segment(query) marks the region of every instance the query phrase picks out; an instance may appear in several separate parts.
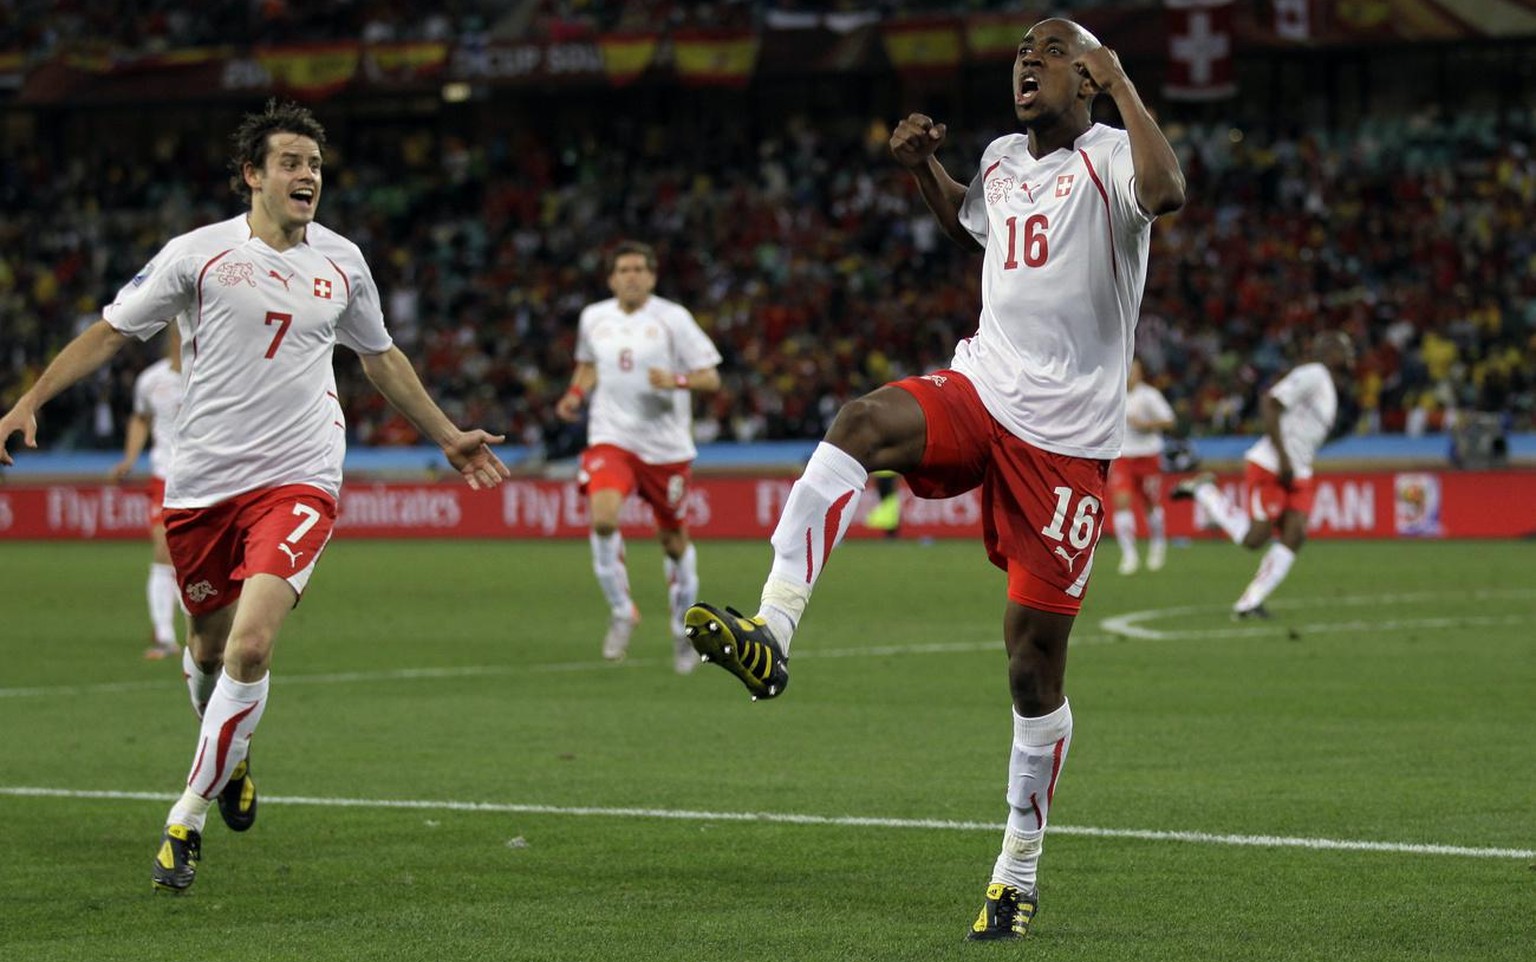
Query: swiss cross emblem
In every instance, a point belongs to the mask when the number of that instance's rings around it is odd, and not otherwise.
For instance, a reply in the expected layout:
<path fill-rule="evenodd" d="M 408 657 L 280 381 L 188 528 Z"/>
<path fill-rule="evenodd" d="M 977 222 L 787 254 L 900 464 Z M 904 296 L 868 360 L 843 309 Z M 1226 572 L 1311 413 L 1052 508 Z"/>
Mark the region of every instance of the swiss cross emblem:
<path fill-rule="evenodd" d="M 313 292 L 314 296 L 324 299 L 331 299 L 332 295 L 332 282 L 328 280 L 315 277 L 314 281 Z"/>
<path fill-rule="evenodd" d="M 1055 194 L 1056 197 L 1066 197 L 1070 192 L 1076 175 L 1066 174 L 1068 175 L 1059 175 L 1057 179 Z"/>

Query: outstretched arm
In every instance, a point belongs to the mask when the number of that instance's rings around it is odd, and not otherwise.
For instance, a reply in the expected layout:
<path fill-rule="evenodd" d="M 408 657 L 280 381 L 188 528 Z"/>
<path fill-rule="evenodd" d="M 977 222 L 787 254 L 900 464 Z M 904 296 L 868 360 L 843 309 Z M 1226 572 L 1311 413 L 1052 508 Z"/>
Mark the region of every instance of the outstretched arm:
<path fill-rule="evenodd" d="M 952 178 L 937 159 L 935 153 L 946 137 L 947 127 L 922 114 L 914 113 L 899 122 L 890 140 L 890 148 L 894 158 L 911 173 L 918 184 L 922 197 L 947 236 L 968 249 L 980 247 L 975 239 L 959 222 L 959 212 L 968 188 Z"/>
<path fill-rule="evenodd" d="M 375 355 L 359 355 L 365 374 L 390 404 L 442 449 L 449 462 L 462 474 L 471 488 L 495 487 L 511 473 L 487 446 L 505 441 L 503 435 L 493 435 L 478 429 L 463 432 L 452 422 L 426 391 L 410 362 L 398 348 L 392 347 L 387 352 Z"/>
<path fill-rule="evenodd" d="M 18 431 L 22 432 L 25 446 L 36 447 L 36 412 L 49 400 L 104 364 L 126 344 L 130 337 L 119 332 L 104 320 L 99 320 L 71 341 L 54 359 L 35 383 L 0 420 L 0 464 L 9 465 L 15 463 L 6 448 L 10 435 Z"/>
<path fill-rule="evenodd" d="M 1177 156 L 1121 66 L 1118 56 L 1108 47 L 1099 46 L 1085 52 L 1074 65 L 1101 92 L 1110 96 L 1116 104 L 1129 137 L 1136 180 L 1137 199 L 1143 209 L 1156 216 L 1181 209 L 1185 200 L 1185 181 Z"/>

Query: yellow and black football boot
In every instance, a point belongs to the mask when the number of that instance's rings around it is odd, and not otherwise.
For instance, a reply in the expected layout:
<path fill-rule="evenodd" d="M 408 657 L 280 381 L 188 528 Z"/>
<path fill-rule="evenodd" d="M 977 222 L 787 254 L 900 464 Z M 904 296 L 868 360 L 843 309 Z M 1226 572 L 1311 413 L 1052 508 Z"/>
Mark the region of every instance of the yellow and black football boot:
<path fill-rule="evenodd" d="M 1026 937 L 1038 905 L 1037 890 L 1022 893 L 1017 887 L 995 882 L 988 885 L 985 903 L 966 938 L 973 941 L 1016 940 Z"/>
<path fill-rule="evenodd" d="M 192 885 L 200 858 L 200 833 L 181 824 L 172 824 L 165 827 L 161 845 L 153 862 L 152 885 L 154 890 L 175 893 L 185 892 Z"/>
<path fill-rule="evenodd" d="M 244 832 L 253 826 L 257 813 L 257 791 L 251 776 L 249 753 L 235 767 L 227 784 L 217 797 L 219 812 L 226 825 L 233 831 Z"/>
<path fill-rule="evenodd" d="M 702 660 L 721 666 L 741 680 L 755 700 L 773 698 L 783 693 L 788 683 L 787 656 L 761 618 L 748 618 L 729 606 L 724 611 L 700 602 L 689 608 L 685 615 L 685 635 Z"/>

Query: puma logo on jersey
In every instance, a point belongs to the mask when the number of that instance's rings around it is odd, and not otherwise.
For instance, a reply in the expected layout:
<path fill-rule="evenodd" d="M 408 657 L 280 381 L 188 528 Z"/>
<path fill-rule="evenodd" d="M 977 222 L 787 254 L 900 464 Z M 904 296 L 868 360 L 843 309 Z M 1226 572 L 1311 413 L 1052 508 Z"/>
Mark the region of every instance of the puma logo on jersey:
<path fill-rule="evenodd" d="M 1021 184 L 1019 189 L 1024 191 L 1032 204 L 1034 201 L 1032 190 L 1028 182 L 1021 183 Z"/>
<path fill-rule="evenodd" d="M 1056 545 L 1053 550 L 1055 554 L 1061 557 L 1066 563 L 1070 571 L 1074 567 L 1079 557 L 1083 554 L 1086 549 L 1080 550 L 1074 553 L 1068 553 L 1062 545 Z"/>
<path fill-rule="evenodd" d="M 305 553 L 301 551 L 295 551 L 291 549 L 285 543 L 280 543 L 276 546 L 285 553 L 289 558 L 292 567 L 296 569 L 298 562 L 298 558 Z"/>
<path fill-rule="evenodd" d="M 289 281 L 294 277 L 293 272 L 286 276 L 280 275 L 277 271 L 269 269 L 268 274 L 270 277 L 282 283 L 287 292 L 289 289 Z"/>
<path fill-rule="evenodd" d="M 937 374 L 922 375 L 920 379 L 931 381 L 935 386 L 943 388 L 947 381 L 947 377 Z"/>

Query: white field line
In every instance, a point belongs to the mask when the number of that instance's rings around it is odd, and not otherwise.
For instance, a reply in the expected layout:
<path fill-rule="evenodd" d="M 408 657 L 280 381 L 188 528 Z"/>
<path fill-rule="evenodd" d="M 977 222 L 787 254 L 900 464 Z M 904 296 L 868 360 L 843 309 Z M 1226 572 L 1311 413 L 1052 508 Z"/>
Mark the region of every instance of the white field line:
<path fill-rule="evenodd" d="M 1278 618 L 1276 623 L 1196 630 L 1159 629 L 1146 626 L 1147 622 L 1192 615 L 1227 615 L 1231 608 L 1223 605 L 1199 605 L 1148 609 L 1130 612 L 1102 619 L 1098 627 L 1112 635 L 1143 640 L 1241 638 L 1285 635 L 1292 630 L 1302 633 L 1380 632 L 1424 628 L 1489 627 L 1527 624 L 1536 619 L 1536 610 L 1524 615 L 1402 618 L 1382 620 L 1356 620 L 1307 623 Z M 1279 616 L 1297 609 L 1379 606 L 1400 610 L 1403 606 L 1440 601 L 1447 599 L 1489 601 L 1536 599 L 1536 589 L 1517 588 L 1513 589 L 1484 589 L 1456 592 L 1445 591 L 1342 596 L 1338 597 L 1284 600 L 1266 605 Z"/>
<path fill-rule="evenodd" d="M 263 804 L 323 807 L 541 815 L 576 817 L 602 817 L 709 822 L 734 822 L 815 826 L 1002 832 L 1002 823 L 932 819 L 908 819 L 865 816 L 828 816 L 793 813 L 755 812 L 715 812 L 679 809 L 579 806 L 437 800 L 408 800 L 262 796 Z M 1245 847 L 1284 848 L 1527 860 L 1536 858 L 1535 850 L 1262 835 L 1237 835 L 1200 832 L 1126 829 L 1052 825 L 1046 831 L 1054 835 Z M 172 802 L 179 796 L 171 793 L 0 786 L 0 796 L 58 799 L 82 799 Z"/>
<path fill-rule="evenodd" d="M 631 658 L 616 664 L 594 658 L 577 662 L 516 665 L 493 665 L 407 668 L 367 671 L 296 674 L 274 673 L 274 685 L 323 685 L 367 682 L 428 680 L 470 677 L 624 670 L 628 668 L 651 668 L 663 665 L 662 659 Z M 839 649 L 794 651 L 795 660 L 946 654 L 989 652 L 1002 653 L 1003 646 L 1000 640 L 984 642 L 931 643 L 900 646 L 894 645 Z M 164 679 L 70 685 L 0 688 L 0 699 L 69 695 L 106 694 L 164 689 L 180 683 L 168 675 Z M 1112 635 L 1084 635 L 1073 639 L 1073 644 L 1091 644 L 1122 641 Z"/>
<path fill-rule="evenodd" d="M 1291 629 L 1307 633 L 1377 632 L 1437 628 L 1520 625 L 1536 620 L 1536 611 L 1529 615 L 1446 617 L 1404 619 L 1250 625 L 1182 631 L 1147 628 L 1143 622 L 1194 614 L 1225 614 L 1225 606 L 1201 605 L 1142 610 L 1101 619 L 1102 634 L 1074 634 L 1071 644 L 1078 646 L 1122 642 L 1127 639 L 1151 640 L 1241 638 L 1285 635 Z M 430 667 L 306 674 L 276 674 L 274 683 L 282 685 L 320 685 L 619 670 L 660 666 L 663 660 L 640 658 L 614 664 L 593 659 L 564 663 Z M 1449 597 L 1489 600 L 1536 598 L 1536 589 L 1486 589 L 1467 592 L 1428 592 L 1364 595 L 1282 601 L 1269 606 L 1278 611 L 1303 608 L 1409 604 L 1436 601 Z M 827 649 L 801 648 L 794 651 L 795 660 L 946 654 L 1002 653 L 1001 640 Z M 164 679 L 67 685 L 0 688 L 0 700 L 11 698 L 94 695 L 159 690 L 167 687 Z"/>

